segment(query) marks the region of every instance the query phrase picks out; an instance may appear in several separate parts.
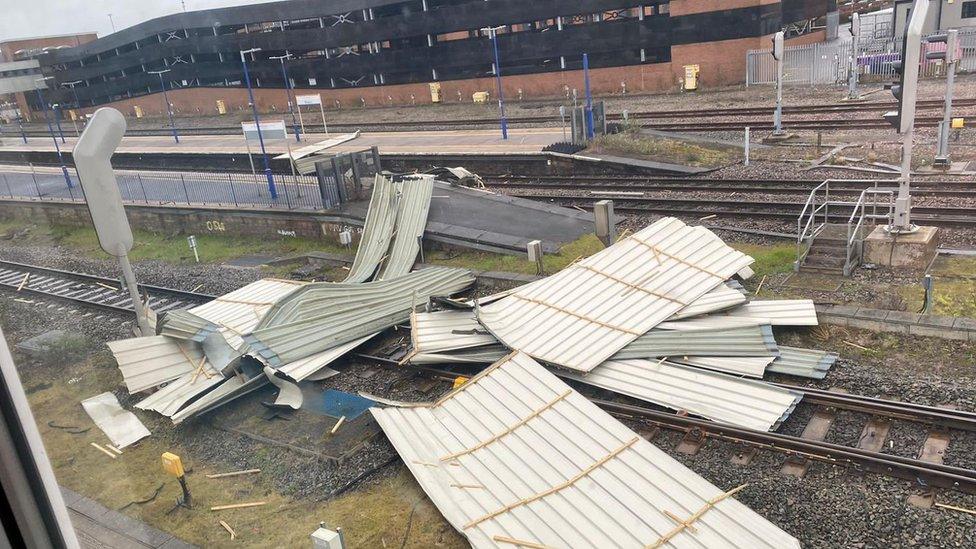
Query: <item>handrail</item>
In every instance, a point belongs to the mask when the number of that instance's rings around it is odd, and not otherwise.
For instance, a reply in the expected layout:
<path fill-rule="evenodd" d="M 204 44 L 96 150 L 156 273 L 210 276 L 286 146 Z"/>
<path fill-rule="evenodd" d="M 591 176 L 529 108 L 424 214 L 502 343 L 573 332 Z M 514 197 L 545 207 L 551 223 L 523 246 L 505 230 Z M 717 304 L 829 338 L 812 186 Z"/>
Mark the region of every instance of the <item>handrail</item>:
<path fill-rule="evenodd" d="M 806 255 L 803 244 L 807 238 L 812 238 L 827 222 L 828 218 L 830 197 L 829 192 L 830 183 L 837 180 L 828 179 L 811 190 L 807 200 L 797 219 L 797 257 L 794 269 L 798 270 Z M 821 225 L 811 228 L 816 220 L 816 216 L 820 211 L 824 212 L 824 221 Z M 824 192 L 824 199 L 821 205 L 817 206 L 817 194 L 822 188 Z M 804 218 L 807 214 L 809 209 L 809 216 L 804 226 L 803 224 Z"/>
<path fill-rule="evenodd" d="M 844 275 L 849 276 L 856 262 L 860 262 L 860 257 L 853 257 L 856 255 L 860 256 L 863 252 L 863 246 L 857 246 L 863 239 L 861 232 L 865 219 L 887 219 L 890 224 L 893 220 L 894 200 L 897 189 L 878 187 L 877 183 L 897 183 L 897 180 L 879 180 L 875 183 L 875 187 L 864 189 L 854 205 L 851 215 L 848 220 L 847 227 L 846 254 L 844 268 Z M 876 198 L 871 203 L 873 209 L 871 214 L 866 213 L 866 199 L 867 195 L 888 195 L 888 204 L 880 204 L 888 207 L 885 215 L 877 215 L 877 209 L 879 204 Z M 853 222 L 857 219 L 856 224 Z"/>

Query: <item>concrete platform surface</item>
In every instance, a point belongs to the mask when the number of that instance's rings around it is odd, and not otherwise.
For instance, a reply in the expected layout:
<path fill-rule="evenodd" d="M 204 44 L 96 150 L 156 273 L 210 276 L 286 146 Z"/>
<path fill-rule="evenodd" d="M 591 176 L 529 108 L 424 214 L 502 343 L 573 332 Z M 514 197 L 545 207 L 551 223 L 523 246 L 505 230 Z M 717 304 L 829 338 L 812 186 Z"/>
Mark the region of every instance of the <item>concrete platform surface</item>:
<path fill-rule="evenodd" d="M 69 489 L 60 487 L 81 547 L 87 549 L 100 549 L 107 548 L 118 549 L 141 548 L 164 549 L 188 549 L 196 547 L 143 522 L 106 507 L 91 499 Z"/>
<path fill-rule="evenodd" d="M 471 130 L 388 132 L 363 133 L 357 138 L 326 149 L 337 153 L 352 151 L 377 146 L 382 154 L 430 154 L 539 153 L 545 147 L 562 139 L 562 131 L 558 128 L 509 129 L 509 140 L 502 140 L 499 130 Z M 247 153 L 247 145 L 241 135 L 187 135 L 180 137 L 180 143 L 176 144 L 171 136 L 129 136 L 124 138 L 117 152 L 136 153 Z M 0 151 L 40 151 L 53 152 L 55 148 L 52 138 L 30 137 L 27 144 L 7 136 L 0 147 Z M 296 143 L 294 139 L 266 141 L 267 152 L 275 155 L 286 153 L 290 146 L 293 151 L 330 139 L 324 134 L 309 134 L 303 137 L 302 143 Z M 63 151 L 71 151 L 78 139 L 74 137 L 66 137 L 66 144 L 58 143 Z M 250 146 L 252 153 L 260 153 L 259 145 L 253 142 Z"/>

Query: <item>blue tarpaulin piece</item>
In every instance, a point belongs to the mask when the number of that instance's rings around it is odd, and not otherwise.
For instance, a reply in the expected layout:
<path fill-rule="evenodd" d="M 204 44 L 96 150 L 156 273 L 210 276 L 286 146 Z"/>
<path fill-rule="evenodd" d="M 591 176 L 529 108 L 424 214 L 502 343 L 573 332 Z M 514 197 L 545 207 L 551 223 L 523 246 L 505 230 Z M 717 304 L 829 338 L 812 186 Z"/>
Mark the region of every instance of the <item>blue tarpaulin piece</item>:
<path fill-rule="evenodd" d="M 328 389 L 323 393 L 317 403 L 313 404 L 314 411 L 318 411 L 327 415 L 337 418 L 345 416 L 347 421 L 355 419 L 376 403 L 372 400 L 353 394 L 332 389 Z"/>

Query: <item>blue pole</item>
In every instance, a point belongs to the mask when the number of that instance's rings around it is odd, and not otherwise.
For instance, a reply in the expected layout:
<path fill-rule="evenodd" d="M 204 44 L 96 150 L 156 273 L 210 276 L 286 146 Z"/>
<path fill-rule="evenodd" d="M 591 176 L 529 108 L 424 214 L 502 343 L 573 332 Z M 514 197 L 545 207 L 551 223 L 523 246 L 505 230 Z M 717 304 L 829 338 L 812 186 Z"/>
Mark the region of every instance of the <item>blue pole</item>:
<path fill-rule="evenodd" d="M 502 86 L 501 71 L 497 38 L 497 32 L 492 28 L 490 31 L 493 45 L 495 64 L 495 70 L 497 90 L 499 99 L 498 100 L 501 120 L 500 118 L 502 138 L 508 140 L 507 120 L 505 112 L 503 92 Z"/>
<path fill-rule="evenodd" d="M 584 53 L 583 56 L 583 63 L 584 79 L 586 102 L 586 131 L 588 139 L 593 139 L 595 135 L 594 121 L 592 109 L 592 98 L 590 86 L 588 54 Z"/>
<path fill-rule="evenodd" d="M 48 113 L 48 109 L 41 88 L 37 88 L 37 92 L 38 98 L 44 110 L 44 118 L 55 146 L 57 154 L 65 180 L 69 189 L 73 187 L 73 185 L 68 171 L 65 165 L 62 153 L 53 129 Z"/>
<path fill-rule="evenodd" d="M 242 50 L 241 57 L 244 74 L 256 127 L 265 167 L 265 174 L 268 182 L 269 192 L 272 199 L 277 199 L 277 193 L 268 157 L 261 132 L 258 112 L 255 101 L 252 88 L 248 69 L 244 52 Z"/>
<path fill-rule="evenodd" d="M 289 107 L 289 112 L 291 115 L 293 122 L 293 126 L 296 142 L 301 142 L 300 132 L 293 106 L 293 101 L 292 103 L 293 96 L 289 78 L 288 78 L 284 61 L 285 59 L 281 57 L 281 67 L 286 89 L 286 95 Z"/>
<path fill-rule="evenodd" d="M 64 135 L 61 124 L 60 108 L 60 104 L 57 104 L 57 106 L 52 106 L 53 111 L 57 129 L 61 140 L 62 144 L 66 143 Z"/>
<path fill-rule="evenodd" d="M 23 125 L 23 118 L 19 115 L 17 119 L 18 122 L 20 131 L 24 144 L 28 144 L 28 140 Z"/>
<path fill-rule="evenodd" d="M 165 84 L 163 78 L 162 73 L 159 73 L 160 82 L 162 87 L 163 96 L 168 116 L 172 131 L 173 136 L 176 144 L 179 144 L 179 138 L 173 115 L 171 106 L 168 100 L 168 96 L 166 91 Z"/>

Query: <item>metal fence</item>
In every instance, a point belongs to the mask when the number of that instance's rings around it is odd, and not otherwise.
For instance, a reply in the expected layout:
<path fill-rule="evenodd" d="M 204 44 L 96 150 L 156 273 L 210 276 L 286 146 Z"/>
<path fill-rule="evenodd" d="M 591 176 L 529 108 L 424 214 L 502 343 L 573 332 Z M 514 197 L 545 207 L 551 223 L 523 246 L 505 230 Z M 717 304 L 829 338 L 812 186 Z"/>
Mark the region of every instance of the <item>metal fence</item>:
<path fill-rule="evenodd" d="M 257 208 L 318 211 L 324 209 L 318 177 L 272 174 L 278 198 L 271 198 L 267 177 L 263 174 L 233 173 L 142 171 L 116 170 L 116 177 L 123 202 L 130 204 L 161 205 L 180 205 Z M 0 166 L 0 196 L 22 199 L 85 202 L 76 171 L 68 167 L 69 186 L 60 168 L 42 167 Z"/>
<path fill-rule="evenodd" d="M 786 47 L 784 54 L 784 85 L 829 85 L 846 83 L 849 75 L 852 41 L 836 42 Z M 901 59 L 901 41 L 891 38 L 876 40 L 862 40 L 859 46 L 858 59 L 858 69 L 861 81 L 885 81 L 895 78 L 894 63 Z M 746 86 L 776 84 L 776 63 L 771 54 L 771 50 L 749 50 L 746 62 Z M 960 72 L 976 72 L 976 31 L 960 31 L 959 38 L 961 60 L 958 66 Z M 945 44 L 923 44 L 920 78 L 931 78 L 944 76 L 945 66 L 944 62 L 925 60 L 925 52 L 944 50 Z"/>

